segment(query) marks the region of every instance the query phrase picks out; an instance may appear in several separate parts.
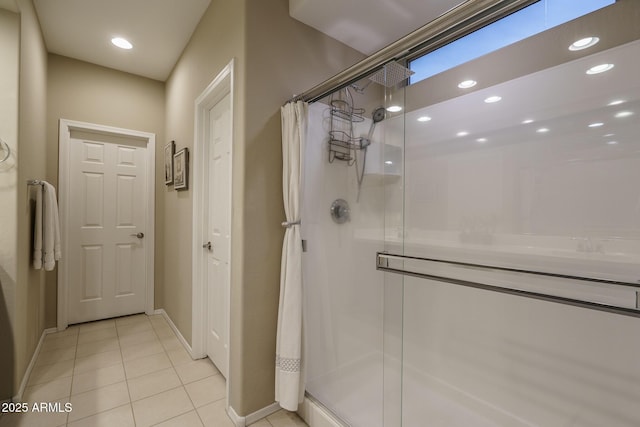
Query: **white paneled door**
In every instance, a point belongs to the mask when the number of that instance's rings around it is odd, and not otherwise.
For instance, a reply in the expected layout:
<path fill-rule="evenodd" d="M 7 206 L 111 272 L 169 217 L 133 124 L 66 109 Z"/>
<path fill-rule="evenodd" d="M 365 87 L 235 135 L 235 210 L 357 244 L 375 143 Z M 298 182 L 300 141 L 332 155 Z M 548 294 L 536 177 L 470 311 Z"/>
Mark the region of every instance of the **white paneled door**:
<path fill-rule="evenodd" d="M 71 131 L 68 148 L 68 209 L 66 221 L 67 249 L 67 315 L 69 324 L 89 321 L 136 313 L 145 312 L 147 282 L 146 267 L 147 251 L 154 250 L 146 245 L 148 188 L 147 183 L 147 142 L 137 138 L 78 132 Z"/>
<path fill-rule="evenodd" d="M 208 163 L 208 201 L 205 221 L 207 240 L 202 247 L 207 251 L 206 272 L 203 276 L 206 281 L 205 286 L 207 290 L 207 337 L 206 342 L 207 354 L 226 379 L 228 367 L 228 298 L 230 286 L 230 248 L 231 226 L 231 122 L 230 97 L 227 93 L 209 112 Z"/>

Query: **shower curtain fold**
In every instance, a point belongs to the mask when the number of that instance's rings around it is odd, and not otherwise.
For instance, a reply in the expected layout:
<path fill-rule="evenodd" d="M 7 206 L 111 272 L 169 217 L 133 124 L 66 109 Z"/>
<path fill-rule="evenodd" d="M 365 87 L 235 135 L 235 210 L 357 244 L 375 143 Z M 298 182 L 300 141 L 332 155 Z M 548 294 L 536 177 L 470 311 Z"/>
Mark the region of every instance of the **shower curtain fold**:
<path fill-rule="evenodd" d="M 282 408 L 295 412 L 304 396 L 303 353 L 302 329 L 303 325 L 302 300 L 302 243 L 300 231 L 300 220 L 303 161 L 308 112 L 308 104 L 301 101 L 287 103 L 281 109 L 283 168 L 283 198 L 286 220 L 283 224 L 286 228 L 283 245 L 281 267 L 280 296 L 277 331 L 276 356 L 275 399 Z"/>

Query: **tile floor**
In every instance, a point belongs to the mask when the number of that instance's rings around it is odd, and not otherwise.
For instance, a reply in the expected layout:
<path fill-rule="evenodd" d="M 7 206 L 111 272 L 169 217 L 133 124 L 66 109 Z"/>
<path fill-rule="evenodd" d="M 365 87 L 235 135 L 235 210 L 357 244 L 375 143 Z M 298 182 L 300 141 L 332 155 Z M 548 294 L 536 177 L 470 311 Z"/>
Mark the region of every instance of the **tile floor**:
<path fill-rule="evenodd" d="M 72 411 L 67 413 L 54 407 L 52 412 L 29 412 L 25 414 L 4 414 L 0 420 L 0 427 L 26 426 L 31 427 L 85 427 L 173 426 L 186 427 L 197 426 L 234 427 L 225 410 L 226 381 L 208 358 L 193 361 L 162 316 L 147 316 L 142 314 L 72 326 L 63 332 L 46 335 L 39 356 L 31 374 L 23 399 L 30 407 L 37 402 L 58 403 L 61 410 L 67 402 L 72 405 Z M 297 427 L 306 425 L 295 413 L 280 411 L 255 423 L 251 427 Z"/>

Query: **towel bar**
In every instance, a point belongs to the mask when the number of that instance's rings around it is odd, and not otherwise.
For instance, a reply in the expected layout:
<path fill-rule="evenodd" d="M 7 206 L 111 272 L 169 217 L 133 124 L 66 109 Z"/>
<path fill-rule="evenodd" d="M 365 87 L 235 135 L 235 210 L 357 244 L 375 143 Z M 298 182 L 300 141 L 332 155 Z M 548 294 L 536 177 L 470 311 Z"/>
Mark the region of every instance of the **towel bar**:
<path fill-rule="evenodd" d="M 575 276 L 554 273 L 485 265 L 439 259 L 426 258 L 379 252 L 376 255 L 376 270 L 437 281 L 454 285 L 462 286 L 546 301 L 634 317 L 640 317 L 640 284 L 636 283 L 610 280 L 598 278 Z M 601 302 L 571 298 L 537 291 L 506 287 L 473 281 L 447 276 L 437 273 L 431 273 L 404 268 L 404 261 L 446 264 L 479 270 L 507 272 L 581 281 L 624 287 L 635 288 L 635 307 L 626 307 L 606 304 Z M 395 261 L 399 265 L 391 266 L 389 261 Z"/>

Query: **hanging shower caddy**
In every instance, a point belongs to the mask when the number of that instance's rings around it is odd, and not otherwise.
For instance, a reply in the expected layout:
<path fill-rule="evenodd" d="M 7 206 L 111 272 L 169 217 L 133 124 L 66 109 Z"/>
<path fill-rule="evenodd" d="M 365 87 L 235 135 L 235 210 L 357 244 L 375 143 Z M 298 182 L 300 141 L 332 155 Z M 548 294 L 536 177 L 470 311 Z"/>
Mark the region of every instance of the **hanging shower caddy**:
<path fill-rule="evenodd" d="M 363 137 L 354 137 L 354 123 L 364 122 L 364 117 L 365 109 L 354 107 L 353 99 L 348 87 L 346 88 L 336 97 L 332 96 L 330 100 L 330 127 L 328 144 L 329 152 L 329 161 L 331 164 L 335 160 L 346 161 L 351 166 L 355 161 L 355 151 L 363 149 Z"/>

